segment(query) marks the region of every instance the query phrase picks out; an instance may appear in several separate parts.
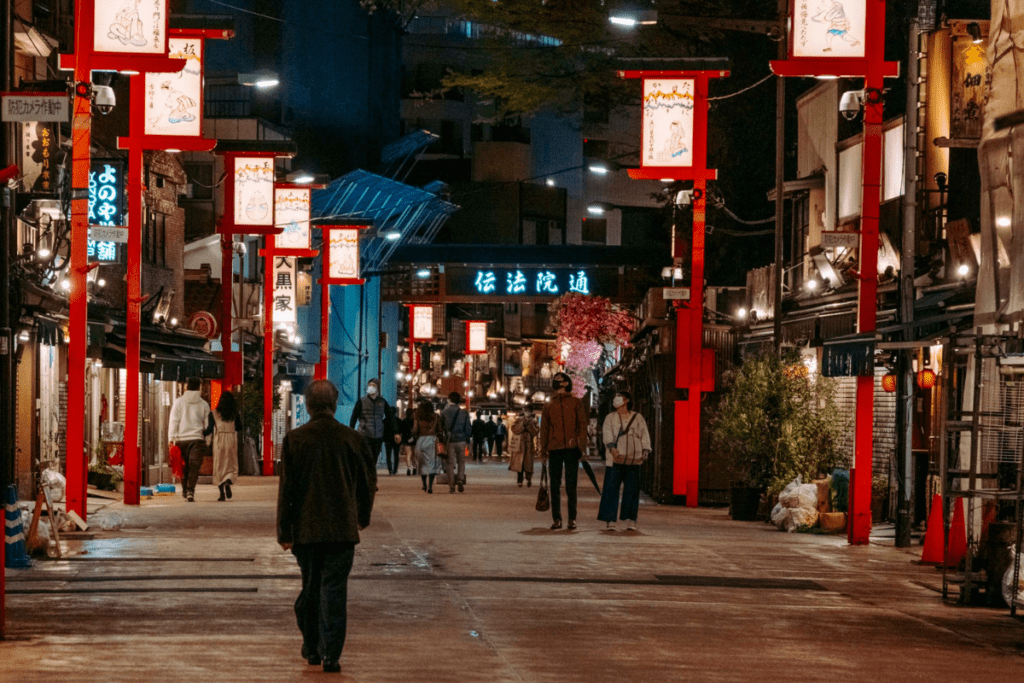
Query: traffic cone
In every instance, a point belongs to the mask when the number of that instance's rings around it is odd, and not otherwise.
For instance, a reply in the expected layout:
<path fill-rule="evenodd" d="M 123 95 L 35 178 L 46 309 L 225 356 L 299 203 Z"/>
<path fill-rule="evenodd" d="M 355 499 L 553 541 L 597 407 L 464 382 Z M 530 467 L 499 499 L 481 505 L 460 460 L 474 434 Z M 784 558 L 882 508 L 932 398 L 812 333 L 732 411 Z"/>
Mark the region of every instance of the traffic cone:
<path fill-rule="evenodd" d="M 14 485 L 9 485 L 5 495 L 5 567 L 10 568 L 25 568 L 31 566 L 31 561 L 26 552 L 21 513 L 17 504 L 17 491 Z"/>
<path fill-rule="evenodd" d="M 967 543 L 965 527 L 965 518 L 962 498 L 957 498 L 952 522 L 949 534 L 949 542 L 946 557 L 946 566 L 954 569 L 958 567 L 965 556 Z"/>
<path fill-rule="evenodd" d="M 923 550 L 920 562 L 921 564 L 940 565 L 944 558 L 944 536 L 942 506 L 941 495 L 935 494 L 933 499 L 927 525 Z"/>

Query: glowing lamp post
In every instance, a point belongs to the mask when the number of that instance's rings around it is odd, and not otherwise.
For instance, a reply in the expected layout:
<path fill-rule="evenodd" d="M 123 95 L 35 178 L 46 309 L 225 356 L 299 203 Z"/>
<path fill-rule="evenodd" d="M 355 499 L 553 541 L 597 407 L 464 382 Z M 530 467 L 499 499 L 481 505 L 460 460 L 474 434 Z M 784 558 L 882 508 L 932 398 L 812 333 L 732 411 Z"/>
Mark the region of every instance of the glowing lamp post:
<path fill-rule="evenodd" d="M 677 303 L 676 358 L 676 388 L 686 391 L 683 399 L 675 401 L 673 483 L 673 495 L 685 495 L 688 508 L 698 505 L 701 391 L 713 390 L 713 364 L 707 363 L 703 347 L 703 309 L 706 181 L 717 177 L 716 171 L 706 166 L 706 147 L 709 79 L 729 76 L 726 70 L 667 71 L 666 70 L 619 71 L 619 77 L 641 79 L 643 105 L 640 168 L 627 171 L 633 179 L 653 179 L 692 180 L 694 185 L 692 200 L 693 215 L 691 256 L 692 260 L 690 298 Z M 675 262 L 682 258 L 681 244 L 673 238 L 673 258 Z"/>
<path fill-rule="evenodd" d="M 783 77 L 864 77 L 864 124 L 862 166 L 862 204 L 860 226 L 859 273 L 867 274 L 859 280 L 858 313 L 858 333 L 866 333 L 875 331 L 877 315 L 877 264 L 879 236 L 880 189 L 884 78 L 898 76 L 898 63 L 884 61 L 885 17 L 885 0 L 831 0 L 820 2 L 809 0 L 794 0 L 790 6 L 789 58 L 771 62 L 772 72 Z M 854 466 L 851 478 L 849 540 L 851 544 L 868 544 L 871 526 L 873 431 L 874 367 L 873 363 L 857 378 L 855 452 Z"/>
<path fill-rule="evenodd" d="M 321 267 L 321 323 L 320 360 L 315 369 L 315 379 L 328 379 L 330 300 L 330 285 L 362 285 L 366 281 L 360 278 L 360 231 L 370 224 L 347 223 L 345 224 L 321 224 L 316 226 L 322 230 Z"/>

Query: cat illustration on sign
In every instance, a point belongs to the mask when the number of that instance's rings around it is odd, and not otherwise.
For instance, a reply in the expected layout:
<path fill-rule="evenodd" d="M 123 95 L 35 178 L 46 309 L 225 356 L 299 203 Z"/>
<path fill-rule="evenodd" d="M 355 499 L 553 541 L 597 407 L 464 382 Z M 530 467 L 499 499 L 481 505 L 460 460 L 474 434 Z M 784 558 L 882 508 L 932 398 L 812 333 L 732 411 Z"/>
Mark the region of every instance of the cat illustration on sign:
<path fill-rule="evenodd" d="M 197 106 L 195 100 L 180 91 L 173 88 L 170 81 L 164 81 L 160 86 L 160 90 L 166 93 L 164 104 L 149 121 L 154 127 L 162 119 L 171 124 L 186 123 L 196 121 L 196 114 L 191 111 Z"/>
<path fill-rule="evenodd" d="M 850 34 L 850 23 L 846 15 L 844 5 L 838 0 L 831 0 L 831 5 L 827 10 L 823 10 L 811 18 L 812 21 L 829 24 L 826 30 L 826 47 L 821 51 L 832 51 L 833 40 L 837 37 L 852 47 L 858 45 L 859 41 Z"/>
<path fill-rule="evenodd" d="M 263 220 L 269 214 L 269 205 L 267 200 L 262 193 L 257 190 L 251 196 L 245 208 L 246 214 L 251 220 L 258 221 Z"/>
<path fill-rule="evenodd" d="M 109 25 L 108 38 L 120 41 L 123 45 L 146 46 L 147 41 L 143 34 L 143 25 L 139 15 L 139 0 L 128 0 L 115 17 L 115 22 Z"/>

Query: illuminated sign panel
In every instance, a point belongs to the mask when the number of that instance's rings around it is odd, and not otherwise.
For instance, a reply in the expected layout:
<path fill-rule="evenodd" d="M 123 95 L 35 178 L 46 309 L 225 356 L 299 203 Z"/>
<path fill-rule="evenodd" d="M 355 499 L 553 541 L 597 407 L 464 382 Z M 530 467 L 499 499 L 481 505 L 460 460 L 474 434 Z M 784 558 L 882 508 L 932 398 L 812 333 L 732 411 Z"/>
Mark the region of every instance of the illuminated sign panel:
<path fill-rule="evenodd" d="M 274 193 L 274 159 L 267 157 L 236 157 L 234 172 L 234 221 L 236 225 L 263 226 L 273 226 L 274 218 L 271 203 Z"/>
<path fill-rule="evenodd" d="M 167 45 L 167 0 L 94 0 L 94 51 L 98 52 L 132 54 L 165 54 Z"/>
<path fill-rule="evenodd" d="M 283 249 L 310 249 L 310 203 L 311 189 L 293 189 L 277 188 L 275 192 L 275 215 L 274 222 L 275 226 L 283 229 L 283 233 L 272 237 L 276 240 L 275 247 Z"/>
<path fill-rule="evenodd" d="M 410 337 L 412 341 L 423 340 L 429 340 L 433 339 L 433 306 L 428 305 L 410 307 L 411 315 Z"/>
<path fill-rule="evenodd" d="M 487 321 L 466 321 L 467 336 L 466 353 L 473 354 L 487 354 Z"/>
<path fill-rule="evenodd" d="M 285 257 L 275 256 L 274 261 L 273 278 L 273 292 L 274 299 L 272 307 L 274 324 L 291 323 L 297 322 L 296 311 L 295 257 Z"/>
<path fill-rule="evenodd" d="M 792 30 L 790 38 L 792 57 L 829 58 L 861 58 L 865 56 L 864 41 L 866 26 L 867 0 L 792 0 Z"/>
<path fill-rule="evenodd" d="M 355 228 L 332 228 L 328 231 L 329 237 L 329 278 L 334 279 L 350 279 L 359 277 L 359 230 Z"/>
<path fill-rule="evenodd" d="M 145 73 L 145 135 L 157 135 L 198 137 L 202 136 L 201 104 L 203 96 L 203 73 L 202 68 L 203 40 L 195 38 L 170 38 L 169 43 L 169 57 L 173 59 L 186 59 L 186 64 L 182 71 L 175 73 Z"/>
<path fill-rule="evenodd" d="M 123 161 L 113 159 L 96 159 L 92 161 L 89 180 L 88 209 L 89 224 L 96 226 L 124 226 L 123 169 Z M 105 261 L 116 261 L 118 257 L 116 243 L 112 241 L 99 241 L 89 240 L 88 245 L 88 256 L 94 260 Z"/>
<path fill-rule="evenodd" d="M 476 268 L 446 267 L 446 293 L 454 295 L 477 295 L 497 298 L 508 297 L 557 297 L 569 292 L 587 295 L 618 296 L 618 270 L 607 268 L 550 268 L 498 267 Z"/>
<path fill-rule="evenodd" d="M 667 79 L 657 78 L 643 80 L 642 165 L 660 167 L 689 167 L 693 166 L 694 101 L 695 79 Z"/>

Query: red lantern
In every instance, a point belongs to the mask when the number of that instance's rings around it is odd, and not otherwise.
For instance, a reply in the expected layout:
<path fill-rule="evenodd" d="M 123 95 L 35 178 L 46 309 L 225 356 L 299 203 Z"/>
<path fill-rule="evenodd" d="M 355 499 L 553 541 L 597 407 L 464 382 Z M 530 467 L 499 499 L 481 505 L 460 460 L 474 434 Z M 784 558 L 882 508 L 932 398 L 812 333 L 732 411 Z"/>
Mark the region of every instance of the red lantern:
<path fill-rule="evenodd" d="M 934 387 L 936 382 L 936 373 L 930 369 L 923 369 L 917 373 L 917 384 L 922 389 L 930 389 Z"/>
<path fill-rule="evenodd" d="M 883 376 L 881 380 L 881 385 L 883 390 L 888 393 L 896 392 L 897 388 L 897 375 L 894 373 L 890 373 Z"/>

